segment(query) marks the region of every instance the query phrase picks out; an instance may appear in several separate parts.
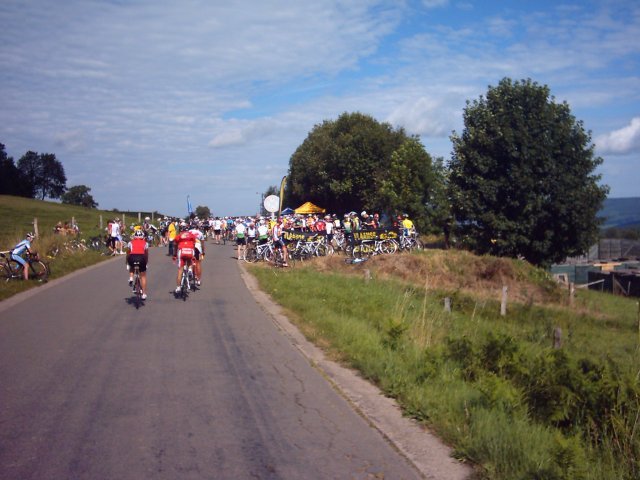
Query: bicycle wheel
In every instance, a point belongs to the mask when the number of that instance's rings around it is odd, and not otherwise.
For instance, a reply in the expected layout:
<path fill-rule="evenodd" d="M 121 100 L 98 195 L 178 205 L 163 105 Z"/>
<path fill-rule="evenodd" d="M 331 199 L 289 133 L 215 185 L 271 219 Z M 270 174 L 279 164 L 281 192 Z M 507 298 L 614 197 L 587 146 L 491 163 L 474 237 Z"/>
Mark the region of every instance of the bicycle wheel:
<path fill-rule="evenodd" d="M 270 263 L 274 262 L 274 256 L 275 258 L 274 250 L 270 248 L 268 249 L 266 249 L 263 254 L 263 260 Z"/>
<path fill-rule="evenodd" d="M 10 270 L 8 266 L 4 264 L 3 263 L 0 267 L 0 278 L 4 280 L 5 282 L 11 279 L 12 275 Z"/>
<path fill-rule="evenodd" d="M 135 304 L 137 310 L 140 306 L 142 301 L 142 292 L 141 281 L 139 275 L 136 275 L 134 281 L 134 289 L 136 293 L 136 297 Z"/>
<path fill-rule="evenodd" d="M 391 240 L 385 240 L 381 242 L 380 247 L 381 251 L 385 254 L 391 254 L 396 252 L 397 248 L 397 244 Z"/>
<path fill-rule="evenodd" d="M 40 261 L 34 261 L 30 263 L 30 275 L 42 282 L 46 282 L 48 278 L 49 272 L 49 268 L 44 262 Z"/>
<path fill-rule="evenodd" d="M 186 301 L 188 294 L 188 278 L 187 280 L 186 274 L 183 273 L 183 275 L 181 285 L 181 296 L 184 302 L 185 301 Z"/>
<path fill-rule="evenodd" d="M 195 276 L 193 271 L 189 271 L 189 278 L 188 276 L 189 283 L 190 290 L 195 292 L 196 290 Z"/>
<path fill-rule="evenodd" d="M 258 261 L 257 250 L 254 248 L 252 248 L 247 250 L 245 254 L 245 258 L 244 258 L 247 263 L 254 263 Z"/>
<path fill-rule="evenodd" d="M 282 251 L 281 249 L 276 249 L 273 257 L 275 266 L 278 267 L 283 266 L 284 262 Z"/>
<path fill-rule="evenodd" d="M 354 246 L 351 252 L 351 255 L 355 258 L 363 258 L 367 256 L 367 255 L 363 246 L 361 245 L 358 245 Z"/>
<path fill-rule="evenodd" d="M 326 256 L 328 252 L 328 249 L 326 244 L 322 243 L 320 243 L 317 247 L 315 251 L 316 255 L 319 256 Z"/>

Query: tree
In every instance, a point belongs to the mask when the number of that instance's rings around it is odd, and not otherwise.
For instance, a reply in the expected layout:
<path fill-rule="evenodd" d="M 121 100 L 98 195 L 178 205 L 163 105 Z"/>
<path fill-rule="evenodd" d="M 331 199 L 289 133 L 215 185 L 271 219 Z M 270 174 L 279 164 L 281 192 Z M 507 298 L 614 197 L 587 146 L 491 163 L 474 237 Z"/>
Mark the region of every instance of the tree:
<path fill-rule="evenodd" d="M 13 158 L 8 156 L 5 150 L 5 145 L 0 143 L 0 194 L 22 196 L 31 196 L 29 187 L 26 183 L 23 175 L 14 163 Z"/>
<path fill-rule="evenodd" d="M 389 206 L 385 203 L 390 195 L 388 184 L 385 196 L 380 194 L 380 190 L 392 164 L 392 156 L 409 138 L 402 128 L 395 129 L 386 123 L 380 123 L 371 117 L 360 113 L 344 113 L 335 121 L 324 121 L 321 125 L 316 125 L 291 157 L 285 193 L 286 204 L 298 205 L 306 201 L 310 201 L 333 212 L 359 211 L 363 209 L 371 211 L 388 212 Z M 411 155 L 408 150 L 397 159 L 399 170 L 404 158 Z"/>
<path fill-rule="evenodd" d="M 39 156 L 36 152 L 28 151 L 18 160 L 17 167 L 23 176 L 25 185 L 25 195 L 32 198 L 35 197 L 35 185 L 40 177 L 39 160 Z"/>
<path fill-rule="evenodd" d="M 56 159 L 55 154 L 39 154 L 29 150 L 18 162 L 18 168 L 24 176 L 30 192 L 29 196 L 34 197 L 39 196 L 43 201 L 46 197 L 53 198 L 60 198 L 66 189 L 66 177 L 63 165 Z"/>
<path fill-rule="evenodd" d="M 489 87 L 486 97 L 467 103 L 464 113 L 464 130 L 461 136 L 452 134 L 453 150 L 449 176 L 449 191 L 458 237 L 475 252 L 514 257 L 521 255 L 533 264 L 545 266 L 570 256 L 585 252 L 598 237 L 599 220 L 596 216 L 608 192 L 608 187 L 597 185 L 602 177 L 593 173 L 603 159 L 594 156 L 590 132 L 585 131 L 582 123 L 574 118 L 567 103 L 557 104 L 547 88 L 529 80 L 513 82 L 505 78 L 495 87 Z"/>
<path fill-rule="evenodd" d="M 211 215 L 211 213 L 209 207 L 205 206 L 197 206 L 195 210 L 195 214 L 198 218 L 203 219 L 207 218 L 208 219 Z"/>
<path fill-rule="evenodd" d="M 58 198 L 66 191 L 66 177 L 64 168 L 61 162 L 57 160 L 55 154 L 46 153 L 40 155 L 42 178 L 41 176 L 39 184 L 36 184 L 36 192 L 39 193 L 41 199 L 44 200 L 46 196 L 53 199 Z"/>
<path fill-rule="evenodd" d="M 77 185 L 69 188 L 66 192 L 61 195 L 61 199 L 62 203 L 67 204 L 78 205 L 83 206 L 89 208 L 97 208 L 98 204 L 94 200 L 91 194 L 90 195 L 91 188 L 84 185 Z"/>

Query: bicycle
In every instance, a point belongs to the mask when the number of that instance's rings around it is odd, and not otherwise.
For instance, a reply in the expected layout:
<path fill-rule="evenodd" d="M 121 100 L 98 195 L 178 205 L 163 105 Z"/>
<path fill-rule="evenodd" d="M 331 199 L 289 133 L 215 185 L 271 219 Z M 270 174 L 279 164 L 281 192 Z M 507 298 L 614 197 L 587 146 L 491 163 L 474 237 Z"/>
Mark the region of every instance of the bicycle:
<path fill-rule="evenodd" d="M 190 261 L 185 263 L 182 269 L 182 274 L 181 279 L 179 295 L 185 302 L 188 296 L 189 291 L 195 291 L 196 289 L 195 281 L 193 275 L 193 271 L 192 266 Z"/>
<path fill-rule="evenodd" d="M 394 240 L 397 243 L 399 250 L 406 250 L 410 251 L 414 249 L 421 250 L 424 248 L 424 245 L 415 233 L 408 234 L 399 235 L 398 239 Z"/>
<path fill-rule="evenodd" d="M 133 291 L 135 294 L 135 305 L 137 310 L 142 303 L 143 299 L 142 298 L 142 288 L 140 274 L 140 269 L 139 262 L 134 262 Z"/>
<path fill-rule="evenodd" d="M 362 258 L 364 257 L 382 254 L 391 254 L 396 252 L 398 247 L 396 243 L 388 238 L 383 240 L 364 240 L 353 247 L 352 256 L 356 258 Z"/>
<path fill-rule="evenodd" d="M 24 279 L 23 267 L 20 263 L 10 258 L 10 251 L 5 251 L 0 253 L 0 258 L 2 258 L 2 262 L 0 264 L 0 277 L 4 278 L 6 282 L 12 279 Z M 47 282 L 50 271 L 48 264 L 39 259 L 38 253 L 34 251 L 27 255 L 26 259 L 30 270 L 30 277 L 36 279 L 41 282 Z"/>
<path fill-rule="evenodd" d="M 268 262 L 272 261 L 274 251 L 273 246 L 271 242 L 267 242 L 263 244 L 258 244 L 249 248 L 248 246 L 245 256 L 245 261 L 248 263 L 254 263 L 260 260 L 268 261 Z"/>
<path fill-rule="evenodd" d="M 289 265 L 284 261 L 284 256 L 282 248 L 276 248 L 274 249 L 273 250 L 273 256 L 272 260 L 276 268 L 277 267 L 284 267 Z"/>

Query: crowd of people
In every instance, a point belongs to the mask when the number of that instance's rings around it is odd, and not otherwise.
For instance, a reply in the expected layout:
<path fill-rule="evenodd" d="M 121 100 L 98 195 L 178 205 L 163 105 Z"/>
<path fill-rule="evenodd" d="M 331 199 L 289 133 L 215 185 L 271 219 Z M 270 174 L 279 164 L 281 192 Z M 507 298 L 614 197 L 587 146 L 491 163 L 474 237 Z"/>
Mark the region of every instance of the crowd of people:
<path fill-rule="evenodd" d="M 267 217 L 262 216 L 248 217 L 240 217 L 220 216 L 201 219 L 193 215 L 183 218 L 160 217 L 157 227 L 148 216 L 139 224 L 132 224 L 128 233 L 119 218 L 110 219 L 106 229 L 108 247 L 112 255 L 126 254 L 126 261 L 129 272 L 129 285 L 133 282 L 133 265 L 137 264 L 140 268 L 142 292 L 142 298 L 147 299 L 147 280 L 146 275 L 148 259 L 149 238 L 157 234 L 160 238 L 160 244 L 167 247 L 167 255 L 171 257 L 178 266 L 176 278 L 176 294 L 180 292 L 183 270 L 185 265 L 192 269 L 196 286 L 200 286 L 202 281 L 202 262 L 205 256 L 205 240 L 211 238 L 216 245 L 232 241 L 237 249 L 236 259 L 245 260 L 247 245 L 272 242 L 273 248 L 282 250 L 283 266 L 288 267 L 287 232 L 298 232 L 325 235 L 330 243 L 335 232 L 340 232 L 353 243 L 354 232 L 387 229 L 401 230 L 405 235 L 416 229 L 407 214 L 398 215 L 385 225 L 378 213 L 370 214 L 363 210 L 359 215 L 352 211 L 341 216 L 334 214 L 297 214 Z"/>

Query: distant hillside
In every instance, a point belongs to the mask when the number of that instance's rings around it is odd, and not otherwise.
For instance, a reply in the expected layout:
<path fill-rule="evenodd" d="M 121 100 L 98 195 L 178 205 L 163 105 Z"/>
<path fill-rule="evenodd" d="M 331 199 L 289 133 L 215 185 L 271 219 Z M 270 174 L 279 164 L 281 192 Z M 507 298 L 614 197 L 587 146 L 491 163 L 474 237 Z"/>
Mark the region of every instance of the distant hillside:
<path fill-rule="evenodd" d="M 640 197 L 630 197 L 628 198 L 609 198 L 604 201 L 603 207 L 598 215 L 605 218 L 602 228 L 619 227 L 627 227 L 640 226 Z"/>
<path fill-rule="evenodd" d="M 34 218 L 38 219 L 39 231 L 41 235 L 52 232 L 57 222 L 70 221 L 74 218 L 86 239 L 95 235 L 104 234 L 104 229 L 108 220 L 117 216 L 121 218 L 125 215 L 128 224 L 138 219 L 138 212 L 108 211 L 88 208 L 72 205 L 67 205 L 56 202 L 4 195 L 0 195 L 0 250 L 14 244 L 27 232 L 34 230 L 33 222 Z M 153 215 L 149 212 L 140 212 L 141 217 Z M 102 217 L 103 230 L 100 230 L 100 217 Z M 159 214 L 154 211 L 153 218 L 158 218 Z"/>

